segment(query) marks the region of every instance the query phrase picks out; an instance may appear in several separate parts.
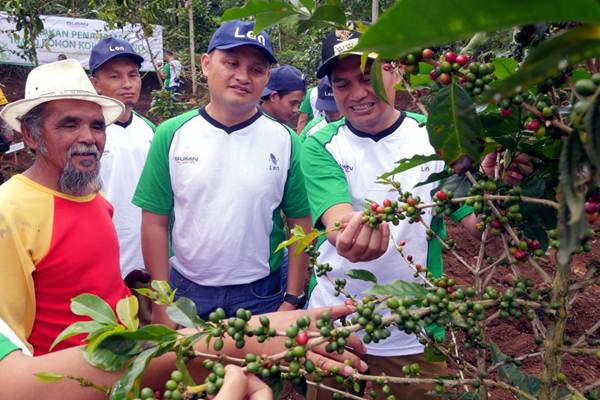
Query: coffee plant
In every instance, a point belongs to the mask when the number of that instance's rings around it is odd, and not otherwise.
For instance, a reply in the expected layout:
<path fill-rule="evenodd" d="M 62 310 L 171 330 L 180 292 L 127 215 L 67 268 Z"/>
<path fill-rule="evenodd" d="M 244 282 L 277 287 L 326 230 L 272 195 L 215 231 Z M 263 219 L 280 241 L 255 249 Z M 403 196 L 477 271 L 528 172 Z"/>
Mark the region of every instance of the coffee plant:
<path fill-rule="evenodd" d="M 148 112 L 150 116 L 151 116 L 160 122 L 178 115 L 190 109 L 190 105 L 188 103 L 181 101 L 181 95 L 164 89 L 151 91 L 152 99 L 151 106 Z"/>
<path fill-rule="evenodd" d="M 346 278 L 332 281 L 336 294 L 357 307 L 357 313 L 340 321 L 324 313 L 316 322 L 302 316 L 284 330 L 274 329 L 266 316 L 255 318 L 245 309 L 227 320 L 219 308 L 205 321 L 197 317 L 193 303 L 183 297 L 173 302 L 173 293 L 165 282 L 155 282 L 142 293 L 167 307 L 173 321 L 192 330 L 188 336 L 155 324 L 138 328 L 135 298 L 123 299 L 117 308 L 118 321 L 109 307 L 93 296 L 83 295 L 73 300 L 73 310 L 89 309 L 92 320 L 71 325 L 56 341 L 81 333 L 88 334 L 85 355 L 92 364 L 112 371 L 127 366 L 123 377 L 111 388 L 101 388 L 113 399 L 134 397 L 175 399 L 216 394 L 224 381 L 223 363 L 235 363 L 267 380 L 318 385 L 334 392 L 335 398 L 375 398 L 375 387 L 388 394 L 390 384 L 430 383 L 434 396 L 457 399 L 487 399 L 502 391 L 520 399 L 597 399 L 600 380 L 584 385 L 575 383 L 561 369 L 565 356 L 600 358 L 599 321 L 574 338 L 567 335 L 568 316 L 578 295 L 591 285 L 600 285 L 600 261 L 591 260 L 584 272 L 572 270 L 572 256 L 596 249 L 600 202 L 600 63 L 600 5 L 592 0 L 518 2 L 514 0 L 499 2 L 431 0 L 404 0 L 392 6 L 370 28 L 358 21 L 349 25 L 343 5 L 336 1 L 317 6 L 313 0 L 269 2 L 250 0 L 244 6 L 225 11 L 224 19 L 255 17 L 257 30 L 286 21 L 296 21 L 300 33 L 314 26 L 332 26 L 363 31 L 357 50 L 378 53 L 370 74 L 376 93 L 381 93 L 380 59 L 398 69 L 403 78 L 397 89 L 406 91 L 424 116 L 435 155 L 399 160 L 390 172 L 377 179 L 393 193 L 381 205 L 366 200 L 362 222 L 377 230 L 381 223 L 422 225 L 431 241 L 439 241 L 447 257 L 454 257 L 471 275 L 470 284 L 460 284 L 451 276 L 430 272 L 426 265 L 415 263 L 404 247 L 404 238 L 391 238 L 420 283 L 398 281 L 382 286 L 370 271 L 354 269 L 346 277 L 374 283 L 367 297 L 346 291 Z M 419 364 L 406 365 L 394 376 L 342 375 L 339 370 L 322 371 L 306 355 L 316 345 L 324 344 L 328 352 L 343 353 L 351 333 L 364 330 L 364 343 L 384 341 L 395 328 L 417 336 L 426 347 L 427 359 L 446 359 L 451 375 L 423 378 Z M 460 240 L 437 234 L 420 216 L 429 208 L 437 215 L 448 215 L 465 203 L 477 216 L 481 239 L 475 259 L 460 255 Z M 422 183 L 441 182 L 431 202 L 424 202 L 393 179 L 395 174 L 439 158 L 452 167 Z M 471 40 L 468 54 L 460 52 L 467 42 L 456 42 L 481 33 L 510 29 L 518 25 L 518 57 L 480 57 Z M 517 321 L 535 335 L 536 351 L 511 357 L 488 338 L 490 323 Z M 140 388 L 139 378 L 151 358 L 169 352 L 177 354 L 177 367 L 163 388 Z M 317 230 L 305 232 L 297 226 L 280 248 L 296 243 L 309 254 L 313 273 L 325 277 L 336 266 L 318 263 L 318 241 L 329 232 Z M 286 350 L 278 354 L 247 354 L 242 360 L 218 354 L 228 339 L 243 349 L 249 337 L 261 343 L 282 339 Z M 185 364 L 199 356 L 208 372 L 203 382 L 194 381 Z M 534 358 L 542 360 L 539 375 L 534 376 L 521 371 L 522 362 Z M 201 340 L 210 343 L 217 355 L 199 353 L 193 345 Z M 332 376 L 344 389 L 324 386 L 322 378 Z M 485 248 L 499 242 L 502 253 L 491 257 Z M 511 275 L 511 285 L 499 285 L 494 277 Z M 524 41 L 522 31 L 536 31 L 536 40 Z M 330 229 L 346 229 L 340 222 Z M 364 381 L 371 390 L 362 394 Z M 521 65 L 516 60 L 527 54 Z"/>

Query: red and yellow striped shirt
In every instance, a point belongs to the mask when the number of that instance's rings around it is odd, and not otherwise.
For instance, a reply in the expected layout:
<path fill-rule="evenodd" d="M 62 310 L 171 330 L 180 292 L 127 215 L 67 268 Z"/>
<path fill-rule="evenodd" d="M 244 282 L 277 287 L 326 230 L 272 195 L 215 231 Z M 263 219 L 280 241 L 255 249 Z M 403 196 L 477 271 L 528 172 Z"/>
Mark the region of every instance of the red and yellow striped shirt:
<path fill-rule="evenodd" d="M 36 356 L 47 353 L 51 344 L 61 331 L 72 323 L 86 318 L 75 315 L 70 311 L 70 300 L 81 293 L 92 293 L 104 299 L 114 308 L 118 300 L 130 294 L 120 275 L 118 242 L 112 219 L 113 207 L 100 193 L 81 197 L 67 195 L 42 186 L 22 175 L 16 175 L 0 187 L 0 269 L 2 273 L 0 280 L 0 316 L 15 332 L 20 339 L 28 343 Z M 62 342 L 54 350 L 82 344 L 80 335 Z"/>

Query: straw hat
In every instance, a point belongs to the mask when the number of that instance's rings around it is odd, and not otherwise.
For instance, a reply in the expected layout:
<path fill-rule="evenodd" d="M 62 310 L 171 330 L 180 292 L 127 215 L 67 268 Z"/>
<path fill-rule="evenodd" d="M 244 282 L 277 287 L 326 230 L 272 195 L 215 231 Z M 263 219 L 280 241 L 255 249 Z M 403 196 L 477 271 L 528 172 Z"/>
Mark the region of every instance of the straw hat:
<path fill-rule="evenodd" d="M 55 100 L 69 99 L 89 101 L 98 104 L 102 109 L 106 125 L 113 123 L 126 108 L 120 101 L 104 96 L 98 95 L 83 68 L 76 60 L 68 59 L 47 64 L 34 68 L 27 77 L 24 99 L 10 103 L 0 112 L 0 116 L 7 124 L 11 128 L 17 131 L 21 130 L 20 118 L 35 107 L 43 103 Z"/>

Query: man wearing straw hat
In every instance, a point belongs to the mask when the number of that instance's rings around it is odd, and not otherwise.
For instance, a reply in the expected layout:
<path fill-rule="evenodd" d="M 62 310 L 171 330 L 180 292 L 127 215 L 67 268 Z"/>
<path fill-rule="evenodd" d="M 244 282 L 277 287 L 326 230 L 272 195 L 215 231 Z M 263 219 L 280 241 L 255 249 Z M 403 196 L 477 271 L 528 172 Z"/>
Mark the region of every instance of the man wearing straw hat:
<path fill-rule="evenodd" d="M 0 253 L 2 257 L 3 278 L 0 282 L 0 316 L 33 351 L 35 355 L 47 353 L 52 342 L 63 329 L 80 318 L 70 312 L 70 299 L 82 293 L 91 293 L 100 296 L 113 306 L 129 293 L 120 275 L 118 243 L 112 219 L 112 206 L 99 192 L 102 183 L 99 178 L 100 158 L 104 148 L 106 125 L 114 122 L 124 110 L 123 103 L 97 94 L 82 67 L 74 60 L 63 60 L 41 66 L 32 70 L 27 79 L 24 99 L 8 104 L 0 114 L 9 127 L 22 133 L 24 141 L 37 154 L 33 165 L 23 173 L 14 176 L 0 187 Z M 72 337 L 54 349 L 70 347 L 81 343 L 80 337 Z"/>

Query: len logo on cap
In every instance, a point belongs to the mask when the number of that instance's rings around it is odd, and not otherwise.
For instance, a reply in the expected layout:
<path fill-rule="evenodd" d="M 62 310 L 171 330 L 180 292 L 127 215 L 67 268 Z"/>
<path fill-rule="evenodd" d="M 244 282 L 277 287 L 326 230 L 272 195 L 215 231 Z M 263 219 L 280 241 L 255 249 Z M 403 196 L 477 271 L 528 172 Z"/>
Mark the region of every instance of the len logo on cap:
<path fill-rule="evenodd" d="M 113 52 L 114 51 L 125 51 L 125 48 L 122 46 L 109 46 L 109 51 Z"/>
<path fill-rule="evenodd" d="M 239 27 L 236 27 L 234 34 L 235 39 L 236 38 L 244 38 L 246 37 L 250 39 L 255 40 L 262 44 L 264 46 L 266 42 L 264 36 L 259 34 L 258 36 L 255 36 L 253 31 L 251 30 L 247 31 L 245 35 L 242 33 L 240 33 L 240 31 Z"/>

